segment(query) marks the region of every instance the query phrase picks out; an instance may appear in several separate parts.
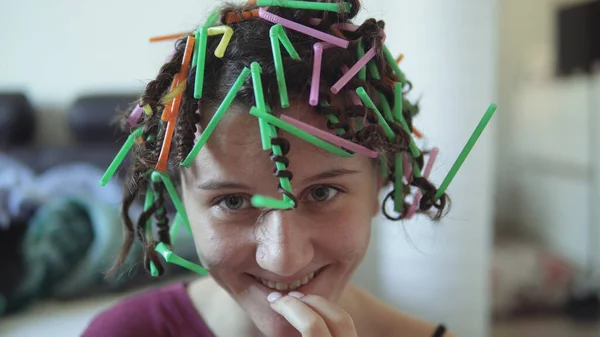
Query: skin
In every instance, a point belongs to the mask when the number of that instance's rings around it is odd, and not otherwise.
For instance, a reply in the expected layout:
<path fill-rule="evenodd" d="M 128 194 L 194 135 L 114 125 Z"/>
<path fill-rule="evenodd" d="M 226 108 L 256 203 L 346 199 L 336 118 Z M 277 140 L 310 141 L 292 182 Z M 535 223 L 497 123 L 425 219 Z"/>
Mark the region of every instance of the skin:
<path fill-rule="evenodd" d="M 233 105 L 221 121 L 189 169 L 182 169 L 182 188 L 185 207 L 188 213 L 199 258 L 212 275 L 188 285 L 188 293 L 203 319 L 217 336 L 309 336 L 313 337 L 342 336 L 385 336 L 393 332 L 397 336 L 431 336 L 434 329 L 432 325 L 406 317 L 350 284 L 351 276 L 363 259 L 369 243 L 372 219 L 380 209 L 378 194 L 382 184 L 372 160 L 363 156 L 340 158 L 282 131 L 279 135 L 289 141 L 291 150 L 287 156 L 294 177 L 291 182 L 294 194 L 299 200 L 298 208 L 290 211 L 269 211 L 253 208 L 250 203 L 251 196 L 257 194 L 282 199 L 277 189 L 279 179 L 273 175 L 274 164 L 269 158 L 269 151 L 262 151 L 258 123 L 245 106 Z M 324 118 L 316 115 L 307 104 L 298 103 L 284 113 L 327 131 Z M 256 277 L 276 282 L 293 282 L 313 272 L 317 272 L 316 277 L 293 292 L 273 290 L 263 285 Z M 210 119 L 205 117 L 201 129 Z"/>

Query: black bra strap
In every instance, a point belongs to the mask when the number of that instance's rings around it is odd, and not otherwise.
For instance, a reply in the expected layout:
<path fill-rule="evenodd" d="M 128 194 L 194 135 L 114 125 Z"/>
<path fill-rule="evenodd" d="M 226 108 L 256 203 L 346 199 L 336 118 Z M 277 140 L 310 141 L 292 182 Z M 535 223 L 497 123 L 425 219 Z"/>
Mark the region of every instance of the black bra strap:
<path fill-rule="evenodd" d="M 446 331 L 446 329 L 444 325 L 439 325 L 434 333 L 433 337 L 443 337 Z"/>

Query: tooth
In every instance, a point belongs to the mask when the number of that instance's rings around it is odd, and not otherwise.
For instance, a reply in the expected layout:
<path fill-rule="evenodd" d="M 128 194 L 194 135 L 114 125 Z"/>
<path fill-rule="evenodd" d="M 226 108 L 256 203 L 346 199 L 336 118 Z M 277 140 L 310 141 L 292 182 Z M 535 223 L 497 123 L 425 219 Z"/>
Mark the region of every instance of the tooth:
<path fill-rule="evenodd" d="M 288 284 L 284 283 L 277 282 L 276 285 L 276 289 L 280 291 L 283 291 L 288 289 Z"/>
<path fill-rule="evenodd" d="M 267 281 L 263 279 L 261 279 L 261 281 L 263 285 L 268 286 L 268 281 Z"/>
<path fill-rule="evenodd" d="M 315 273 L 314 272 L 310 274 L 309 273 L 308 279 L 309 281 L 313 279 L 315 277 Z"/>
<path fill-rule="evenodd" d="M 300 281 L 302 286 L 303 285 L 304 285 L 308 283 L 309 279 L 309 278 L 310 277 L 306 276 Z"/>
<path fill-rule="evenodd" d="M 290 290 L 291 288 L 292 290 L 297 288 L 301 286 L 299 285 L 302 285 L 302 281 L 301 280 L 297 280 L 293 282 L 289 285 Z"/>
<path fill-rule="evenodd" d="M 275 289 L 276 287 L 276 283 L 271 281 L 268 281 L 267 287 L 268 286 L 270 288 Z"/>

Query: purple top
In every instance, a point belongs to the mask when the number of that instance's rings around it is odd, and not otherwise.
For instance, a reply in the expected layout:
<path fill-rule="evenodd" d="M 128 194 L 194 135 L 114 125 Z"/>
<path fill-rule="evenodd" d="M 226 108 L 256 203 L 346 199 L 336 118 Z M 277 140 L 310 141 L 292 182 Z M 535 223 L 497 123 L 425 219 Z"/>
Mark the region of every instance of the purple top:
<path fill-rule="evenodd" d="M 209 329 L 193 305 L 187 293 L 185 282 L 175 284 L 159 288 L 124 300 L 95 317 L 83 333 L 81 337 L 137 337 L 141 336 L 148 337 L 193 337 L 215 337 Z"/>
<path fill-rule="evenodd" d="M 181 282 L 154 290 L 126 299 L 95 317 L 83 333 L 81 337 L 215 337 L 196 310 L 187 293 L 185 283 Z M 445 335 L 446 329 L 444 325 L 438 325 L 433 337 L 441 337 Z"/>

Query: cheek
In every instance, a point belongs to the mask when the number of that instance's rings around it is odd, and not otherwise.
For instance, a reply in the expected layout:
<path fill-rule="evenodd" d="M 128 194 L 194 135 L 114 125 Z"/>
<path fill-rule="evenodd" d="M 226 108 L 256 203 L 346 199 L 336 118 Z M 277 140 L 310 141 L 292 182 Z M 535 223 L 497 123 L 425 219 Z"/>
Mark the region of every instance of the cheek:
<path fill-rule="evenodd" d="M 213 271 L 220 269 L 227 269 L 234 270 L 246 263 L 246 259 L 253 256 L 253 244 L 251 240 L 251 228 L 249 234 L 247 229 L 241 228 L 237 226 L 228 225 L 212 221 L 210 217 L 206 216 L 195 217 L 190 219 L 194 241 L 199 257 L 204 266 Z"/>
<path fill-rule="evenodd" d="M 338 213 L 331 219 L 324 224 L 323 230 L 327 233 L 320 233 L 319 237 L 325 238 L 325 242 L 322 246 L 339 256 L 341 258 L 354 260 L 362 257 L 365 253 L 369 243 L 371 230 L 371 220 L 370 216 L 366 215 L 366 207 L 355 207 L 354 210 L 346 209 Z"/>

